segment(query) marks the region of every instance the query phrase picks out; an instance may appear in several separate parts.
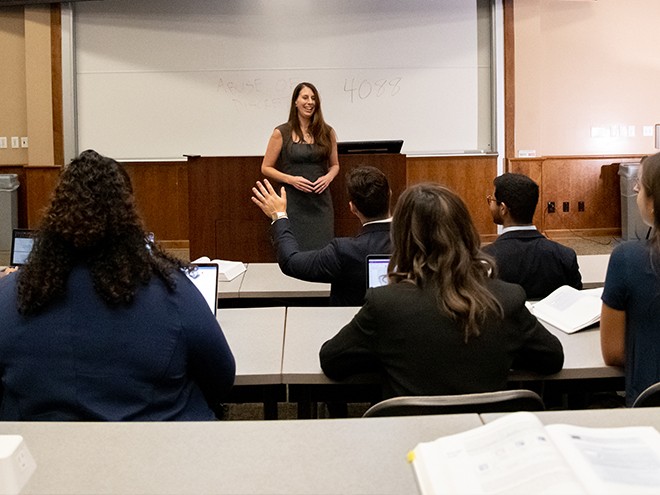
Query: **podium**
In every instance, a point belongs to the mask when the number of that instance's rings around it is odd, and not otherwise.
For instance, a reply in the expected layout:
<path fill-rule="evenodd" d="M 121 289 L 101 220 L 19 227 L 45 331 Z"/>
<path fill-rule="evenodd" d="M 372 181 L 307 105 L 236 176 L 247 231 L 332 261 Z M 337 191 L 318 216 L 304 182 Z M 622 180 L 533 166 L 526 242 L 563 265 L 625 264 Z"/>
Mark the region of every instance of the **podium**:
<path fill-rule="evenodd" d="M 277 261 L 270 237 L 270 221 L 251 200 L 252 188 L 258 180 L 264 180 L 260 170 L 263 156 L 225 157 L 188 156 L 189 220 L 189 242 L 191 261 L 201 256 L 252 263 Z M 355 236 L 360 230 L 359 220 L 349 211 L 345 179 L 346 172 L 358 166 L 369 165 L 381 169 L 388 178 L 392 192 L 392 208 L 406 185 L 406 157 L 402 154 L 363 154 L 359 155 L 339 155 L 340 171 L 330 187 L 333 200 L 336 236 Z"/>

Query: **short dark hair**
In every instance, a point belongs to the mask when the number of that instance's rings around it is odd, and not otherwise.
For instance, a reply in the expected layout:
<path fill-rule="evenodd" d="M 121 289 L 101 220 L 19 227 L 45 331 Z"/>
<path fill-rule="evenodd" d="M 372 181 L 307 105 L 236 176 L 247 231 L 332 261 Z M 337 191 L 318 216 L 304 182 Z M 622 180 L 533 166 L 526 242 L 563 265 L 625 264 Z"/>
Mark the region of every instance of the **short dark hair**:
<path fill-rule="evenodd" d="M 519 223 L 530 224 L 532 223 L 535 210 L 538 203 L 539 193 L 539 186 L 530 178 L 522 174 L 512 173 L 505 173 L 495 178 L 493 182 L 495 187 L 495 197 L 498 203 L 505 203 L 513 220 Z"/>
<path fill-rule="evenodd" d="M 349 199 L 358 210 L 363 215 L 367 218 L 377 218 L 387 216 L 389 212 L 390 190 L 388 179 L 382 171 L 372 166 L 360 166 L 349 171 L 346 175 L 346 180 Z"/>

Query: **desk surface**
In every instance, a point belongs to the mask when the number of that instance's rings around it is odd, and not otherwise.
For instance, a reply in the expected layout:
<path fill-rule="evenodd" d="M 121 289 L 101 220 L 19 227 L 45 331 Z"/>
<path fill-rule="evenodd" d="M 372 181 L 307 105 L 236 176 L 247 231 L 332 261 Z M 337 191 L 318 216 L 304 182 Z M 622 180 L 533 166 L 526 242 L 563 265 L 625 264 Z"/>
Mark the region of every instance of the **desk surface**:
<path fill-rule="evenodd" d="M 217 318 L 230 346 L 235 358 L 237 368 L 235 385 L 252 385 L 277 384 L 281 383 L 281 368 L 283 348 L 285 319 L 286 309 L 282 307 L 271 307 L 267 308 L 231 309 L 219 309 Z"/>
<path fill-rule="evenodd" d="M 356 307 L 289 307 L 287 313 L 282 372 L 283 382 L 289 384 L 323 384 L 336 383 L 325 376 L 321 370 L 318 354 L 322 344 L 337 333 L 353 316 L 360 309 Z M 527 372 L 512 372 L 510 380 L 554 380 L 622 377 L 623 373 L 622 369 L 605 365 L 600 350 L 600 333 L 598 328 L 581 331 L 570 335 L 550 327 L 550 331 L 559 338 L 564 348 L 565 358 L 564 368 L 560 372 L 553 375 L 538 375 Z"/>
<path fill-rule="evenodd" d="M 330 284 L 308 282 L 296 279 L 283 274 L 280 269 L 278 263 L 249 263 L 240 286 L 239 298 L 282 298 L 305 297 L 328 297 L 330 293 Z"/>
<path fill-rule="evenodd" d="M 406 453 L 418 443 L 474 428 L 483 424 L 477 414 L 391 418 L 360 418 L 337 420 L 291 421 L 233 421 L 174 423 L 0 423 L 0 434 L 22 434 L 38 467 L 22 492 L 34 495 L 64 493 L 71 495 L 82 494 L 300 494 L 323 493 L 362 494 L 397 494 L 417 492 L 413 470 L 406 460 Z"/>
<path fill-rule="evenodd" d="M 651 426 L 660 431 L 660 408 L 618 408 L 613 409 L 588 409 L 582 410 L 548 411 L 534 412 L 541 420 L 545 425 L 562 423 L 588 427 L 609 427 L 632 426 Z M 490 422 L 501 416 L 505 413 L 489 413 L 480 415 L 484 423 Z"/>
<path fill-rule="evenodd" d="M 582 277 L 582 281 L 586 288 L 597 286 L 602 286 L 604 283 L 610 256 L 609 254 L 604 254 L 600 255 L 578 255 L 577 257 L 579 269 Z"/>

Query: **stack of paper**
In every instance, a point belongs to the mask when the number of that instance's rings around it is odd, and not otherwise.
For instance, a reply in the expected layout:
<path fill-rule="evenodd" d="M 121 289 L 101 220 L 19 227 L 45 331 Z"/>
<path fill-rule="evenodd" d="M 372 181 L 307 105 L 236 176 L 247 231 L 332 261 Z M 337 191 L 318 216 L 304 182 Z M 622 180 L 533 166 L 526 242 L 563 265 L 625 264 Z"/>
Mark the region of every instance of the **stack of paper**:
<path fill-rule="evenodd" d="M 212 260 L 205 256 L 203 256 L 193 261 L 193 263 L 213 263 L 217 264 L 219 268 L 218 277 L 218 281 L 231 281 L 242 273 L 246 271 L 246 266 L 244 263 L 237 261 L 233 261 L 214 259 Z"/>

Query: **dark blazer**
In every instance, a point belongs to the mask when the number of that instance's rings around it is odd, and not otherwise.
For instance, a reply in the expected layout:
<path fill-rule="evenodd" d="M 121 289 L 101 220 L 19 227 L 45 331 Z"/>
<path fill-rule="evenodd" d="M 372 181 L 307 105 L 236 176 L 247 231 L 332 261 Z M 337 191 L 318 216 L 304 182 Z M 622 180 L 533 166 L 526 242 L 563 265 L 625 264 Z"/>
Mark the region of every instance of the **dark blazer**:
<path fill-rule="evenodd" d="M 498 280 L 489 280 L 489 288 L 503 306 L 504 320 L 491 318 L 482 326 L 480 336 L 470 338 L 466 344 L 463 331 L 458 325 L 439 310 L 433 290 L 424 290 L 411 283 L 403 282 L 372 289 L 367 292 L 365 304 L 353 319 L 336 336 L 324 343 L 320 351 L 321 366 L 327 376 L 333 379 L 343 379 L 354 374 L 378 371 L 382 374 L 384 398 L 407 395 L 436 395 L 474 393 L 506 389 L 510 369 L 522 369 L 546 374 L 558 372 L 563 367 L 563 350 L 560 341 L 545 329 L 525 307 L 525 294 L 521 287 Z"/>
<path fill-rule="evenodd" d="M 274 222 L 272 226 L 273 241 L 277 251 L 277 259 L 282 272 L 290 276 L 307 281 L 327 283 L 331 284 L 330 304 L 334 306 L 362 306 L 367 285 L 366 258 L 368 254 L 387 254 L 391 252 L 390 241 L 390 222 L 382 222 L 366 225 L 356 237 L 335 238 L 323 248 L 315 251 L 300 251 L 298 244 L 290 228 L 289 220 L 285 218 Z"/>
<path fill-rule="evenodd" d="M 497 263 L 498 277 L 502 280 L 520 285 L 525 289 L 528 299 L 540 299 L 545 297 L 553 291 L 563 285 L 569 285 L 577 289 L 582 289 L 582 283 L 575 250 L 548 239 L 536 230 L 510 231 L 501 235 L 491 244 L 484 247 L 483 251 L 494 257 Z"/>

